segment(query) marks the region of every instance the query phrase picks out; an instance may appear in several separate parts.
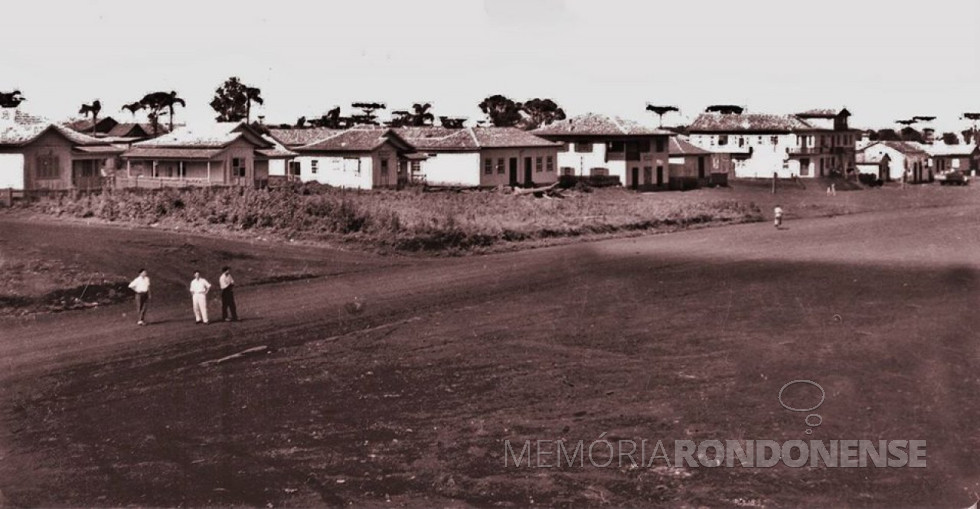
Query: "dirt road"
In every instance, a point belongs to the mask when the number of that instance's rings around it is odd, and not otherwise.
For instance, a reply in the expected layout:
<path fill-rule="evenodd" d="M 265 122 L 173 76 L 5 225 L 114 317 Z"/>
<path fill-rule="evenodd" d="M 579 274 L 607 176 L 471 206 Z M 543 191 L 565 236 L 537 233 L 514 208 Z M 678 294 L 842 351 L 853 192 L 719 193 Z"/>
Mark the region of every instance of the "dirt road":
<path fill-rule="evenodd" d="M 223 245 L 222 249 L 252 253 L 254 264 L 276 256 L 334 266 L 317 278 L 243 287 L 239 293 L 241 323 L 194 326 L 180 280 L 188 262 L 161 260 L 161 285 L 174 285 L 153 304 L 150 327 L 134 327 L 129 305 L 0 321 L 0 379 L 4 409 L 0 442 L 0 489 L 9 505 L 473 505 L 864 506 L 967 506 L 980 488 L 978 376 L 977 314 L 980 208 L 962 206 L 789 222 L 784 231 L 754 224 L 459 259 L 391 259 L 322 250 Z M 606 437 L 639 440 L 813 439 L 928 440 L 927 469 L 648 469 L 592 468 L 535 469 L 504 466 L 504 443 L 543 440 L 592 441 L 604 433 Z M 787 411 L 776 400 L 781 385 L 796 379 L 816 380 L 828 391 L 820 426 L 805 434 L 804 414 Z M 200 365 L 256 345 L 269 350 L 228 363 Z M 173 234 L 139 231 L 147 242 L 169 242 Z M 202 240 L 188 241 L 204 254 L 218 249 Z M 36 225 L 30 234 L 56 238 L 47 225 Z M 84 235 L 107 236 L 112 229 L 91 228 Z M 4 235 L 23 227 L 0 222 Z"/>

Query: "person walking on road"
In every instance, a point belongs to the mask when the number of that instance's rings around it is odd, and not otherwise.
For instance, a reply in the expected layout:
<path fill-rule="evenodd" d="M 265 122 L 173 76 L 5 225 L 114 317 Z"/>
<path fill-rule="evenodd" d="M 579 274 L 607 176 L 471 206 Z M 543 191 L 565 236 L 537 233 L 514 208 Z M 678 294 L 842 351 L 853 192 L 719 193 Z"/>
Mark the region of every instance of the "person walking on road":
<path fill-rule="evenodd" d="M 783 213 L 783 209 L 777 204 L 774 209 L 774 225 L 778 230 L 782 224 Z"/>
<path fill-rule="evenodd" d="M 196 324 L 208 324 L 207 303 L 206 296 L 211 286 L 207 280 L 201 277 L 199 271 L 195 271 L 194 275 L 189 288 L 192 295 L 192 303 Z"/>
<path fill-rule="evenodd" d="M 138 318 L 137 325 L 141 326 L 145 325 L 145 317 L 148 305 L 150 284 L 150 280 L 145 269 L 141 268 L 137 277 L 129 284 L 129 288 L 135 292 Z"/>
<path fill-rule="evenodd" d="M 230 271 L 230 267 L 224 266 L 219 281 L 219 286 L 221 290 L 222 312 L 222 319 L 225 321 L 238 321 L 237 310 L 234 295 L 234 285 L 235 283 Z"/>

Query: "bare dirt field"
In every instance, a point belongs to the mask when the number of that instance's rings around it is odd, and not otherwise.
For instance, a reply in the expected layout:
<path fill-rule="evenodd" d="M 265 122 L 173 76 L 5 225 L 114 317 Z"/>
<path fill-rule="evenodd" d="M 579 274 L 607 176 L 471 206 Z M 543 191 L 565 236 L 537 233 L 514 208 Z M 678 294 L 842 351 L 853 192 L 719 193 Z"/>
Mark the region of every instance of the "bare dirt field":
<path fill-rule="evenodd" d="M 888 202 L 897 190 L 860 191 L 837 197 L 862 215 L 806 218 L 802 204 L 827 201 L 813 193 L 783 206 L 799 215 L 782 230 L 758 223 L 461 258 L 408 258 L 153 231 L 0 219 L 1 248 L 31 249 L 89 272 L 105 266 L 123 276 L 146 264 L 156 268 L 149 327 L 135 327 L 131 302 L 72 312 L 0 318 L 0 489 L 4 503 L 14 506 L 450 506 L 967 507 L 980 489 L 978 371 L 980 209 L 973 190 L 921 188 Z M 505 441 L 545 440 L 592 441 L 601 436 L 614 440 L 927 440 L 927 468 L 581 468 L 541 469 L 504 465 Z M 189 268 L 229 262 L 244 276 L 238 296 L 242 322 L 194 326 L 184 288 Z M 818 381 L 826 390 L 821 425 L 805 435 L 804 415 L 784 409 L 776 399 L 781 386 L 797 378 Z M 262 345 L 265 350 L 217 365 L 207 362 Z M 269 283 L 280 274 L 317 276 Z"/>

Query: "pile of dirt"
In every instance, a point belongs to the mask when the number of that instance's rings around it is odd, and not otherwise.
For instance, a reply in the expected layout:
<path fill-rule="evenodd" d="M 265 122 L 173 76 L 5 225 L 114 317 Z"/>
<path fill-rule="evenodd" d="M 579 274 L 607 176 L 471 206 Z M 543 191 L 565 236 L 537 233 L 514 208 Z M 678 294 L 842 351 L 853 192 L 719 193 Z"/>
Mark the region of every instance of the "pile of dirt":
<path fill-rule="evenodd" d="M 82 309 L 117 303 L 132 298 L 126 282 L 107 283 L 86 285 L 68 289 L 55 290 L 39 297 L 28 297 L 16 295 L 0 295 L 0 316 L 20 315 L 43 312 L 58 312 L 78 309 Z"/>

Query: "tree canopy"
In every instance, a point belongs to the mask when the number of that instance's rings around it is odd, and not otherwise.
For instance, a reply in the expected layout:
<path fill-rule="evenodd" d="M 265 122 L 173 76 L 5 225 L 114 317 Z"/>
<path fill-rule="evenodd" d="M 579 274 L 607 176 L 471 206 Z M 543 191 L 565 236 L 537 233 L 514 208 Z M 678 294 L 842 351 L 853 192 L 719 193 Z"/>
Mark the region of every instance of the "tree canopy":
<path fill-rule="evenodd" d="M 250 121 L 250 112 L 252 103 L 264 104 L 260 89 L 245 84 L 237 77 L 231 77 L 222 84 L 216 91 L 210 105 L 218 114 L 216 121 L 224 122 Z"/>

